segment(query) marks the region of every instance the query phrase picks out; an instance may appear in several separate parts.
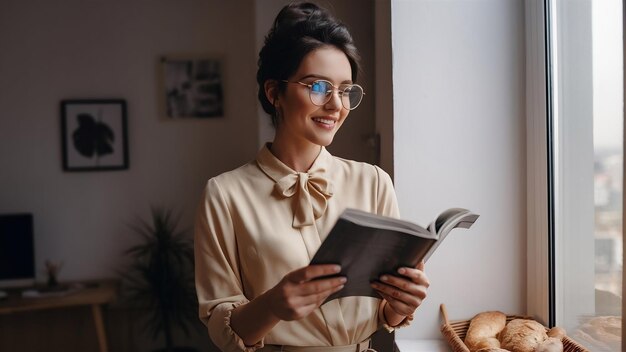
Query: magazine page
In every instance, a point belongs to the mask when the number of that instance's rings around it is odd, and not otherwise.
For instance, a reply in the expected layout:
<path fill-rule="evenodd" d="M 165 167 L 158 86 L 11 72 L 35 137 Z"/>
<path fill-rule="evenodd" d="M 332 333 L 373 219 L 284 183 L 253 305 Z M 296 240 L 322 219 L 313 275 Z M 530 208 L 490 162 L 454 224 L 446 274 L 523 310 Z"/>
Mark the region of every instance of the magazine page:
<path fill-rule="evenodd" d="M 469 210 L 461 208 L 451 208 L 441 213 L 433 223 L 429 227 L 429 231 L 437 233 L 438 240 L 425 256 L 424 261 L 426 262 L 436 250 L 441 243 L 452 230 L 456 228 L 463 228 L 468 229 L 472 226 L 479 216 L 470 212 Z"/>
<path fill-rule="evenodd" d="M 346 209 L 341 217 L 362 226 L 398 231 L 419 236 L 430 238 L 435 238 L 435 236 L 428 230 L 421 226 L 411 222 L 403 220 L 370 213 L 355 209 Z"/>

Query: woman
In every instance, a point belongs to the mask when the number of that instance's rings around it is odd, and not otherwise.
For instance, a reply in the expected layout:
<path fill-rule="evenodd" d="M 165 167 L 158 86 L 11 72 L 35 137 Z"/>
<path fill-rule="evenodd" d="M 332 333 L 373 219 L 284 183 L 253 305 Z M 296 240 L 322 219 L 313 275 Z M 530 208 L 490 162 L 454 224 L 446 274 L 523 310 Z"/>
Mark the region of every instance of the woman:
<path fill-rule="evenodd" d="M 347 28 L 318 6 L 309 3 L 289 4 L 280 11 L 259 55 L 257 79 L 259 86 L 259 99 L 264 109 L 272 118 L 276 131 L 274 140 L 259 151 L 255 161 L 209 180 L 197 218 L 195 235 L 196 283 L 202 321 L 207 325 L 211 339 L 224 351 L 291 351 L 365 351 L 368 347 L 370 335 L 383 325 L 390 329 L 408 324 L 415 310 L 426 296 L 428 281 L 421 264 L 416 268 L 400 268 L 398 276 L 385 275 L 374 287 L 384 299 L 368 297 L 344 297 L 321 305 L 325 298 L 342 288 L 346 277 L 320 278 L 341 271 L 337 265 L 307 265 L 344 208 L 349 207 L 398 218 L 397 203 L 390 176 L 376 166 L 334 157 L 326 150 L 351 110 L 357 107 L 363 96 L 362 88 L 355 84 L 359 67 L 359 56 Z"/>

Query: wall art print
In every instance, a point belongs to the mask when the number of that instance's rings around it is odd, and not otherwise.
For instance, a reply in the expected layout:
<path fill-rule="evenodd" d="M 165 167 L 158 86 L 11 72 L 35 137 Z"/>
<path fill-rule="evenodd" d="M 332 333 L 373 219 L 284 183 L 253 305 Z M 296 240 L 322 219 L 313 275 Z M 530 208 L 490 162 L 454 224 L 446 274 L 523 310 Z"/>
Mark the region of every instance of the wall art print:
<path fill-rule="evenodd" d="M 63 171 L 90 171 L 121 170 L 128 169 L 129 165 L 127 129 L 126 102 L 120 99 L 109 99 L 107 100 L 65 100 L 61 102 L 61 119 L 63 166 Z"/>
<path fill-rule="evenodd" d="M 222 74 L 222 63 L 220 59 L 201 57 L 163 57 L 161 61 L 161 69 L 163 88 L 165 111 L 167 118 L 175 119 L 180 118 L 207 118 L 220 117 L 224 115 L 224 104 Z"/>

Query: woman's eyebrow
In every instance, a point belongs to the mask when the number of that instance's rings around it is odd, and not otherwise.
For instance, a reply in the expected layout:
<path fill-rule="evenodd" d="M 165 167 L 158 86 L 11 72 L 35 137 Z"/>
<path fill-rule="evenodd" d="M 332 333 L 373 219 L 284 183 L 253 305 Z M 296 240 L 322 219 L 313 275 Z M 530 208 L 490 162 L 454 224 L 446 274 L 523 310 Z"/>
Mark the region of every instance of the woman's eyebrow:
<path fill-rule="evenodd" d="M 300 78 L 300 80 L 304 80 L 309 78 L 322 79 L 326 80 L 332 83 L 332 79 L 329 77 L 321 75 L 314 74 L 310 74 Z M 352 80 L 345 80 L 340 83 L 341 84 L 352 84 Z"/>

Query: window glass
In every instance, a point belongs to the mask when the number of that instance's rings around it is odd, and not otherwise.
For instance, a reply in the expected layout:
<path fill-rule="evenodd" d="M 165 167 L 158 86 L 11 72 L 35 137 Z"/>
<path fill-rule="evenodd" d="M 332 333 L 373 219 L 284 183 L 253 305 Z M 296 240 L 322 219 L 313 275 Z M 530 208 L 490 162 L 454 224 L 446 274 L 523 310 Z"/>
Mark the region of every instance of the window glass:
<path fill-rule="evenodd" d="M 623 255 L 622 251 L 623 143 L 623 95 L 622 0 L 582 1 L 554 0 L 549 2 L 552 97 L 552 141 L 554 157 L 553 162 L 556 291 L 555 296 L 556 324 L 565 328 L 570 336 L 593 351 L 621 351 L 622 281 Z"/>

